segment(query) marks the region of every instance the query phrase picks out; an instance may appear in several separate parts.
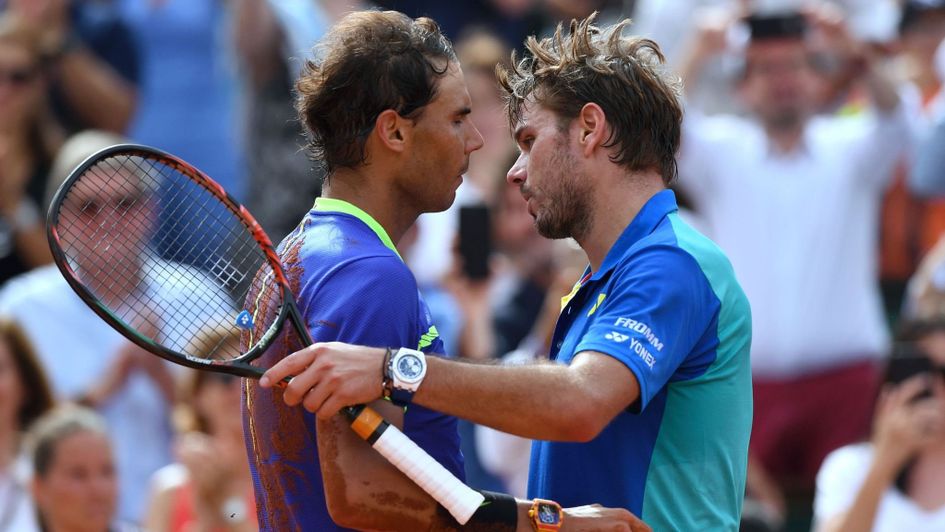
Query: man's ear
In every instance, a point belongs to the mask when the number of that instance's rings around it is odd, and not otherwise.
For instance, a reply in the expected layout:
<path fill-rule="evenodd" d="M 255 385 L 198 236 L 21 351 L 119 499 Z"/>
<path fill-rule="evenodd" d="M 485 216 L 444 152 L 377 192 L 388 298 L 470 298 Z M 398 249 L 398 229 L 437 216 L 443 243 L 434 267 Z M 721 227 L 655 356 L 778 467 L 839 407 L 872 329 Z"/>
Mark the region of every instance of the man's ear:
<path fill-rule="evenodd" d="M 387 109 L 379 114 L 375 123 L 374 134 L 381 145 L 392 151 L 399 153 L 403 152 L 410 133 L 410 129 L 411 121 L 402 117 L 395 111 L 391 109 Z"/>
<path fill-rule="evenodd" d="M 579 129 L 579 136 L 578 140 L 583 154 L 589 158 L 595 150 L 601 148 L 608 140 L 610 136 L 610 127 L 606 120 L 606 116 L 602 108 L 597 103 L 589 102 L 583 106 L 578 115 L 576 121 L 576 125 Z"/>

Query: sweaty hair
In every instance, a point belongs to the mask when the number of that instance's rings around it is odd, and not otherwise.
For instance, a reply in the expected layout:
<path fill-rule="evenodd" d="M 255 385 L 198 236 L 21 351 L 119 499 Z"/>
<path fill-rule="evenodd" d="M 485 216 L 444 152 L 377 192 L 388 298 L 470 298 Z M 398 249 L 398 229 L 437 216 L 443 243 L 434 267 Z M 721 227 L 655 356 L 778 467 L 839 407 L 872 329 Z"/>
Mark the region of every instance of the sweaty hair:
<path fill-rule="evenodd" d="M 588 102 L 601 106 L 613 131 L 604 146 L 616 148 L 610 160 L 633 171 L 651 169 L 659 172 L 667 186 L 677 175 L 675 155 L 680 143 L 682 110 L 679 100 L 680 81 L 664 69 L 665 59 L 656 43 L 649 39 L 622 36 L 623 29 L 629 24 L 628 19 L 602 30 L 593 24 L 596 13 L 581 21 L 572 20 L 566 36 L 560 23 L 554 36 L 539 40 L 531 36 L 526 40 L 526 56 L 518 62 L 513 51 L 511 68 L 497 67 L 497 77 L 507 96 L 510 125 L 514 126 L 520 122 L 524 104 L 533 102 L 556 113 L 564 124 L 569 123 Z"/>
<path fill-rule="evenodd" d="M 334 26 L 319 44 L 322 59 L 306 62 L 296 88 L 298 95 L 296 105 L 300 118 L 310 134 L 309 147 L 312 156 L 323 165 L 329 174 L 339 167 L 354 167 L 366 161 L 365 142 L 380 112 L 391 109 L 406 118 L 418 118 L 424 107 L 435 98 L 438 78 L 445 74 L 450 62 L 457 61 L 452 45 L 432 19 L 421 17 L 416 20 L 396 11 L 365 11 L 349 14 Z"/>

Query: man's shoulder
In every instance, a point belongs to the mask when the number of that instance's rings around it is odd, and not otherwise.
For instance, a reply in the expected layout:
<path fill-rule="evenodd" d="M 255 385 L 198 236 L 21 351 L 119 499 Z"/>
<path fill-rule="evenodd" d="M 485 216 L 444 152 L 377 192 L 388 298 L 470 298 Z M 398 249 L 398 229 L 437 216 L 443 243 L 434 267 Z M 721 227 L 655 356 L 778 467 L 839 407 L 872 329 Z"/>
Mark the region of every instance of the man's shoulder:
<path fill-rule="evenodd" d="M 732 264 L 727 256 L 716 243 L 687 224 L 675 213 L 671 213 L 656 230 L 639 241 L 625 256 L 618 268 L 623 279 L 648 275 L 652 282 L 665 284 L 670 291 L 680 290 L 691 295 L 702 292 L 708 301 L 714 299 L 731 299 L 730 304 L 744 298 L 744 294 L 736 278 Z"/>
<path fill-rule="evenodd" d="M 904 128 L 907 123 L 906 111 L 900 108 L 886 112 L 869 109 L 847 114 L 842 113 L 825 115 L 818 115 L 811 118 L 806 125 L 806 133 L 816 142 L 820 144 L 833 145 L 870 138 L 876 126 L 887 124 L 901 124 Z"/>
<path fill-rule="evenodd" d="M 62 275 L 54 264 L 50 264 L 32 270 L 8 280 L 0 289 L 0 313 L 5 309 L 37 301 L 53 300 L 61 297 L 67 285 Z"/>
<path fill-rule="evenodd" d="M 308 292 L 314 288 L 342 292 L 348 297 L 381 297 L 395 290 L 418 295 L 416 279 L 397 252 L 385 245 L 372 230 L 356 219 L 342 214 L 328 213 L 313 218 L 313 223 L 307 224 L 302 232 L 285 240 L 280 248 L 280 255 L 288 277 L 298 281 L 299 292 Z"/>
<path fill-rule="evenodd" d="M 628 249 L 618 267 L 631 273 L 643 263 L 677 272 L 697 273 L 703 269 L 703 262 L 721 261 L 727 264 L 728 259 L 716 244 L 680 219 L 675 213 L 670 213 L 651 233 L 645 236 Z"/>
<path fill-rule="evenodd" d="M 389 269 L 396 269 L 406 268 L 396 251 L 386 246 L 374 231 L 355 217 L 342 213 L 318 212 L 311 216 L 300 231 L 291 235 L 285 239 L 280 247 L 280 253 L 285 261 L 291 262 L 294 257 L 303 264 L 314 263 L 334 264 L 367 260 L 374 266 Z"/>

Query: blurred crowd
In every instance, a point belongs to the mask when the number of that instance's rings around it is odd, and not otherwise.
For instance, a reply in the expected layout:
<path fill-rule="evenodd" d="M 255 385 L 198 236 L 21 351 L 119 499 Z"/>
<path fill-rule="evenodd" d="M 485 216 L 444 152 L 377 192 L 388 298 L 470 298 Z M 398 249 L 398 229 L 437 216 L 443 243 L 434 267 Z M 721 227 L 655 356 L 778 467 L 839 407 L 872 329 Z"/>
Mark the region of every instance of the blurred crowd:
<path fill-rule="evenodd" d="M 62 280 L 46 245 L 44 214 L 56 189 L 85 157 L 113 143 L 136 142 L 168 151 L 199 167 L 246 205 L 275 242 L 293 229 L 319 193 L 323 170 L 305 152 L 306 139 L 294 111 L 293 84 L 303 62 L 319 54 L 313 45 L 332 23 L 354 9 L 386 8 L 434 18 L 454 42 L 473 104 L 472 117 L 486 144 L 473 157 L 452 209 L 422 216 L 398 247 L 416 276 L 450 356 L 508 362 L 546 356 L 562 298 L 570 291 L 586 261 L 575 244 L 539 237 L 523 199 L 504 177 L 516 155 L 494 70 L 530 35 L 548 35 L 558 22 L 598 11 L 600 25 L 631 17 L 630 31 L 656 40 L 683 83 L 686 108 L 676 193 L 688 219 L 726 251 L 752 305 L 755 411 L 743 530 L 945 530 L 945 281 L 945 0 L 378 0 L 0 0 L 0 530 L 254 530 L 255 512 L 238 408 L 241 380 L 175 368 L 135 346 L 98 319 Z M 464 422 L 461 427 L 468 480 L 472 486 L 524 496 L 531 442 Z M 202 345 L 233 341 L 225 331 L 201 331 Z"/>

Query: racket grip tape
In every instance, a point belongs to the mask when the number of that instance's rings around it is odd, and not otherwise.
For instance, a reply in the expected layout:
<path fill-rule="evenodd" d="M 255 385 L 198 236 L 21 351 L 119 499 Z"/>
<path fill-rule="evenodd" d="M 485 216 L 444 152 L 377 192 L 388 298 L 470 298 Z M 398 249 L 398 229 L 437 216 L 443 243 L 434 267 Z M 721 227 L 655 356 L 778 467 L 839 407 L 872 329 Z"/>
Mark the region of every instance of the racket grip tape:
<path fill-rule="evenodd" d="M 350 424 L 353 430 L 396 467 L 436 500 L 441 505 L 461 524 L 465 524 L 476 511 L 485 499 L 483 495 L 464 484 L 414 442 L 408 438 L 396 427 L 391 425 L 372 409 L 365 407 Z"/>

